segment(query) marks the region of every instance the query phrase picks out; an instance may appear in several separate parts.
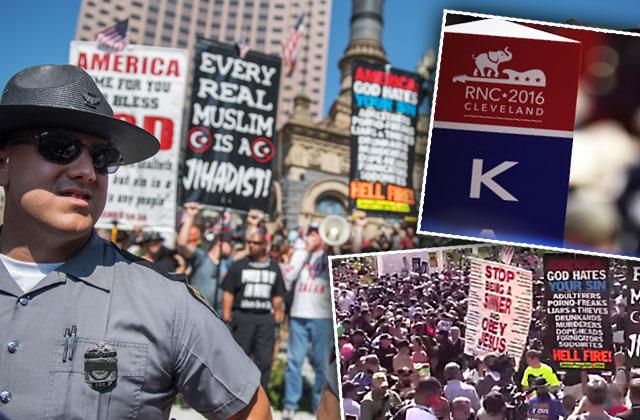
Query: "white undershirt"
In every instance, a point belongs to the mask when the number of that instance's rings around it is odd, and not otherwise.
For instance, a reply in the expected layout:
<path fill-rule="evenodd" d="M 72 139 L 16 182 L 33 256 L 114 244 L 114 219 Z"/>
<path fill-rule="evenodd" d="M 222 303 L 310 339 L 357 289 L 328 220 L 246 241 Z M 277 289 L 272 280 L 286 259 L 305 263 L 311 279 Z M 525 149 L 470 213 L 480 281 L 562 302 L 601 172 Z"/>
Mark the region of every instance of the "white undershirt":
<path fill-rule="evenodd" d="M 32 263 L 20 261 L 10 258 L 3 254 L 0 254 L 0 262 L 4 265 L 11 276 L 22 290 L 25 294 L 31 289 L 51 272 L 61 266 L 65 262 L 49 263 Z"/>

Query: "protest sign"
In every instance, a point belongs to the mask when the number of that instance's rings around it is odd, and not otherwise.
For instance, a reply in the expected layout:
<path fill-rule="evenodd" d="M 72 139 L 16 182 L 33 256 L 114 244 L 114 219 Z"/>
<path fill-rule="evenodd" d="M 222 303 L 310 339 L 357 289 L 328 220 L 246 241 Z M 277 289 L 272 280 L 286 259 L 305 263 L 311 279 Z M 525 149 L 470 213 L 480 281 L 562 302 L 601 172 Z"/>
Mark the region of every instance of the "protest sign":
<path fill-rule="evenodd" d="M 160 141 L 160 151 L 153 157 L 137 164 L 120 167 L 116 173 L 111 175 L 106 206 L 97 224 L 98 228 L 110 228 L 116 220 L 121 228 L 131 229 L 134 225 L 140 225 L 148 229 L 172 235 L 175 231 L 175 224 L 178 160 L 187 72 L 187 51 L 182 49 L 164 48 L 129 44 L 121 53 L 99 49 L 96 42 L 72 41 L 70 48 L 70 63 L 81 67 L 92 76 L 113 109 L 116 117 L 141 127 L 154 135 Z"/>
<path fill-rule="evenodd" d="M 408 215 L 415 214 L 415 196 L 412 177 L 416 134 L 417 110 L 420 99 L 420 89 L 421 79 L 416 74 L 368 63 L 353 61 L 352 66 L 353 83 L 352 88 L 351 151 L 350 193 L 351 207 L 371 213 Z"/>
<path fill-rule="evenodd" d="M 532 313 L 532 275 L 530 271 L 495 262 L 470 257 L 471 264 L 469 298 L 466 326 L 465 353 L 474 356 L 482 356 L 491 352 L 505 352 L 516 359 L 516 366 L 526 347 Z"/>
<path fill-rule="evenodd" d="M 180 180 L 183 188 L 182 202 L 197 202 L 213 206 L 242 210 L 255 208 L 269 211 L 272 182 L 272 162 L 275 155 L 276 135 L 276 122 L 280 69 L 280 58 L 252 50 L 244 58 L 240 58 L 235 46 L 205 39 L 198 39 L 195 48 L 195 58 L 189 128 L 186 140 L 185 166 Z"/>
<path fill-rule="evenodd" d="M 412 271 L 418 273 L 422 273 L 422 259 L 419 257 L 412 257 Z"/>
<path fill-rule="evenodd" d="M 433 123 L 431 129 L 419 228 L 422 233 L 440 233 L 560 246 L 563 240 L 577 90 L 580 71 L 580 42 L 548 32 L 499 18 L 484 18 L 475 21 L 444 26 L 436 88 Z"/>
<path fill-rule="evenodd" d="M 553 362 L 562 370 L 577 369 L 598 370 L 609 370 L 613 368 L 613 340 L 610 319 L 609 297 L 610 293 L 609 278 L 609 262 L 607 258 L 572 254 L 545 254 L 544 259 L 545 305 L 546 317 L 545 348 Z"/>
<path fill-rule="evenodd" d="M 627 353 L 627 362 L 630 367 L 640 367 L 640 264 L 635 262 L 627 261 L 627 273 L 626 277 L 627 293 L 626 320 L 624 332 L 625 332 L 625 346 Z"/>
<path fill-rule="evenodd" d="M 397 273 L 409 271 L 420 272 L 415 268 L 417 267 L 415 261 L 420 261 L 420 268 L 422 265 L 422 260 L 428 260 L 428 253 L 424 250 L 410 250 L 412 251 L 400 252 L 390 252 L 380 253 L 376 254 L 378 274 L 380 275 Z"/>
<path fill-rule="evenodd" d="M 440 266 L 436 251 L 428 254 L 428 259 L 429 271 L 432 272 L 440 272 L 441 267 Z"/>

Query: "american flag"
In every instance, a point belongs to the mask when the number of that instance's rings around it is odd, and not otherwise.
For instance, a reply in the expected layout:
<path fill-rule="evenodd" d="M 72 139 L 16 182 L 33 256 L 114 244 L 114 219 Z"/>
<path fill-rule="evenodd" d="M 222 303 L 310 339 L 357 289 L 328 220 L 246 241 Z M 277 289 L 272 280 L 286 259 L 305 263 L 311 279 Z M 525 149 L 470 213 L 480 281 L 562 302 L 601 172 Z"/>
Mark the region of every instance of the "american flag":
<path fill-rule="evenodd" d="M 511 262 L 515 253 L 515 248 L 512 246 L 503 246 L 500 253 L 500 258 L 501 262 L 508 265 L 512 263 Z"/>
<path fill-rule="evenodd" d="M 238 51 L 238 53 L 241 59 L 244 59 L 249 52 L 250 50 L 250 46 L 247 37 L 243 34 L 238 40 L 236 43 L 236 47 Z"/>
<path fill-rule="evenodd" d="M 100 47 L 117 51 L 121 51 L 128 45 L 128 19 L 122 21 L 118 21 L 115 25 L 100 32 L 96 36 L 96 40 Z"/>
<path fill-rule="evenodd" d="M 291 76 L 291 75 L 295 69 L 297 62 L 298 49 L 299 43 L 304 33 L 304 24 L 307 13 L 302 13 L 296 22 L 295 26 L 289 31 L 283 40 L 282 45 L 282 53 L 281 55 L 283 68 L 287 76 Z"/>

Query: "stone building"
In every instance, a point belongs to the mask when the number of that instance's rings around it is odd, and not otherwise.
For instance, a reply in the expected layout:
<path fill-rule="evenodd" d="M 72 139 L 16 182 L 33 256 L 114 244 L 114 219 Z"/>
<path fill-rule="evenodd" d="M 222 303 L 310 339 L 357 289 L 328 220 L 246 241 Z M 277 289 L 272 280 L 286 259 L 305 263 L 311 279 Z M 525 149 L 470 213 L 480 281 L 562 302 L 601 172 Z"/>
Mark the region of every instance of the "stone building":
<path fill-rule="evenodd" d="M 339 63 L 341 74 L 341 89 L 326 118 L 316 123 L 310 113 L 310 99 L 300 93 L 294 100 L 294 109 L 292 117 L 279 131 L 276 163 L 276 206 L 290 225 L 321 221 L 327 214 L 349 215 L 349 183 L 351 139 L 350 135 L 351 113 L 351 64 L 354 59 L 381 64 L 388 63 L 382 43 L 383 15 L 383 0 L 353 0 L 353 7 L 349 43 Z M 427 116 L 421 116 L 418 121 L 413 180 L 416 199 L 419 203 L 427 139 Z M 374 231 L 385 221 L 380 218 L 372 218 L 368 229 Z"/>

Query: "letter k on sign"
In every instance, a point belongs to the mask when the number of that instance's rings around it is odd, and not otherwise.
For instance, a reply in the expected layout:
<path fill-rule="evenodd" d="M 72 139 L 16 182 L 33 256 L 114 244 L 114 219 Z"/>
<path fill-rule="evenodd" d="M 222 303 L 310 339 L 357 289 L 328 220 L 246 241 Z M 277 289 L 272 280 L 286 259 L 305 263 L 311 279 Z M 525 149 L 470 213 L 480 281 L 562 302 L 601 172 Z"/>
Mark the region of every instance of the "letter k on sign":
<path fill-rule="evenodd" d="M 484 173 L 482 173 L 483 167 L 483 159 L 473 159 L 472 173 L 469 197 L 479 199 L 480 197 L 481 185 L 483 184 L 497 195 L 504 201 L 518 201 L 518 199 L 512 195 L 505 189 L 493 180 L 494 177 L 518 164 L 518 162 L 512 161 L 505 161 L 495 167 Z"/>

